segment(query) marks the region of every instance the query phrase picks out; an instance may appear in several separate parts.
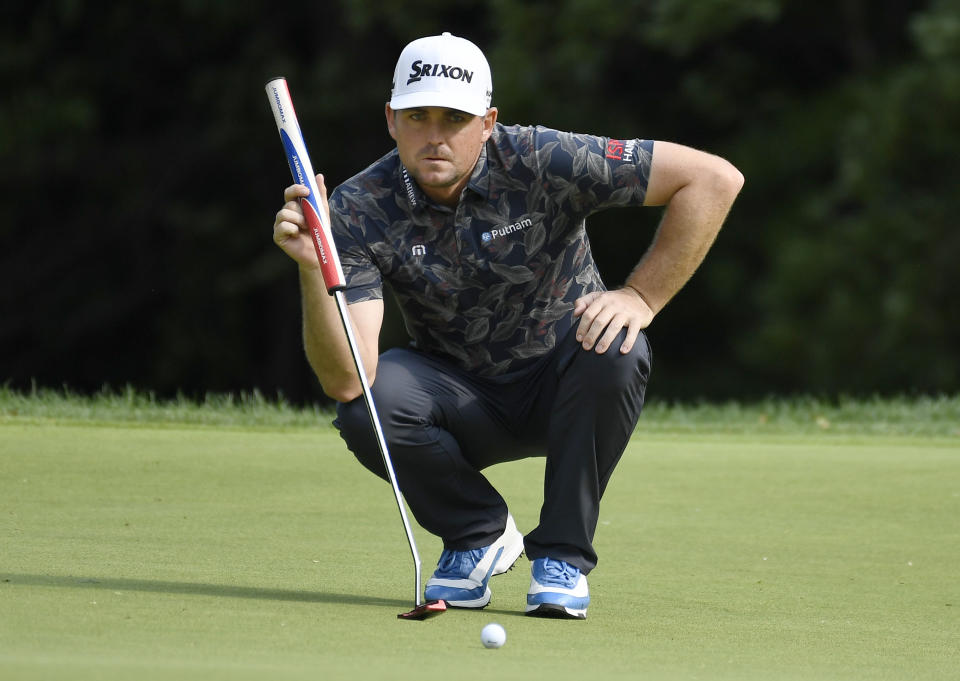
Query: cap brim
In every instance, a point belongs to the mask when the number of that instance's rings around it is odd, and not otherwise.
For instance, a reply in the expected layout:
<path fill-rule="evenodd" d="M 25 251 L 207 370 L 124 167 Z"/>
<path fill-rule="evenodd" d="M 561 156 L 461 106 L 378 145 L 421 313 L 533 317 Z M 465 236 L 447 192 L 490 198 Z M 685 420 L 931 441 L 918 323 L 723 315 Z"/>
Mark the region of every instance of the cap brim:
<path fill-rule="evenodd" d="M 390 107 L 395 110 L 425 107 L 440 107 L 458 110 L 477 116 L 484 116 L 488 109 L 482 103 L 478 103 L 475 98 L 460 97 L 450 92 L 430 92 L 421 91 L 393 97 L 389 103 Z"/>

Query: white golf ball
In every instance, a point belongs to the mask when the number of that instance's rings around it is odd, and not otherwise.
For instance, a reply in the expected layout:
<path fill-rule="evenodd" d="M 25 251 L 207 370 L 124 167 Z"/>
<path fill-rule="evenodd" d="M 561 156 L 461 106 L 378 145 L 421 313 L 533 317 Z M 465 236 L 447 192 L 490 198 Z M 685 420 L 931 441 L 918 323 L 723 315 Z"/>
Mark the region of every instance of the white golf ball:
<path fill-rule="evenodd" d="M 506 631 L 499 623 L 490 623 L 483 627 L 481 634 L 481 640 L 485 648 L 498 648 L 504 645 L 506 638 Z"/>

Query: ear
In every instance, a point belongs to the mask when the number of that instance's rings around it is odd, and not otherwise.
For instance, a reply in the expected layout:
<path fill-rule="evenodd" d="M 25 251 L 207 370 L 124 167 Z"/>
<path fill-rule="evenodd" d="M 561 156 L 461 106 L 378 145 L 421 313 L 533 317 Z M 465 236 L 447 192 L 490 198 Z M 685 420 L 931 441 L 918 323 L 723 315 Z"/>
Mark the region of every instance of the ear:
<path fill-rule="evenodd" d="M 486 142 L 492 133 L 495 124 L 497 119 L 498 111 L 497 107 L 490 107 L 487 111 L 483 118 L 483 128 L 482 141 Z"/>
<path fill-rule="evenodd" d="M 388 103 L 385 106 L 385 115 L 387 123 L 388 131 L 391 137 L 396 141 L 396 124 L 395 113 Z"/>

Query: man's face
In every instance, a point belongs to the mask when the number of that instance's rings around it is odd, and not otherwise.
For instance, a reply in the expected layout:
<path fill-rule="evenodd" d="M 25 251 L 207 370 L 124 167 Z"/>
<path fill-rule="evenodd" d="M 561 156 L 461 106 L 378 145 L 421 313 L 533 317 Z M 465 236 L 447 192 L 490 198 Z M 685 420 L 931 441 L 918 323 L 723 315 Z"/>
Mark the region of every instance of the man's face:
<path fill-rule="evenodd" d="M 462 190 L 468 182 L 482 147 L 491 134 L 498 110 L 491 108 L 483 118 L 457 110 L 439 107 L 410 108 L 395 111 L 387 105 L 386 112 L 389 133 L 396 142 L 400 158 L 407 170 L 427 195 L 437 201 L 450 205 L 456 204 Z"/>

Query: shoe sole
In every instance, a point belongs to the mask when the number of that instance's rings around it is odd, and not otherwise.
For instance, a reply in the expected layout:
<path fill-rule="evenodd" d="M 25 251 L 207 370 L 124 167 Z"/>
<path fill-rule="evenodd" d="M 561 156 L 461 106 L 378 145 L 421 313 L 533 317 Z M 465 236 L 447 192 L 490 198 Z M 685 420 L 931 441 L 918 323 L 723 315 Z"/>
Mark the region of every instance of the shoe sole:
<path fill-rule="evenodd" d="M 465 609 L 483 609 L 488 605 L 491 599 L 492 593 L 488 586 L 482 598 L 467 601 L 465 600 L 447 600 L 445 601 L 449 607 Z"/>
<path fill-rule="evenodd" d="M 528 605 L 525 613 L 527 616 L 558 619 L 586 619 L 586 609 L 575 609 L 556 604 L 548 603 L 543 603 L 536 605 Z"/>

